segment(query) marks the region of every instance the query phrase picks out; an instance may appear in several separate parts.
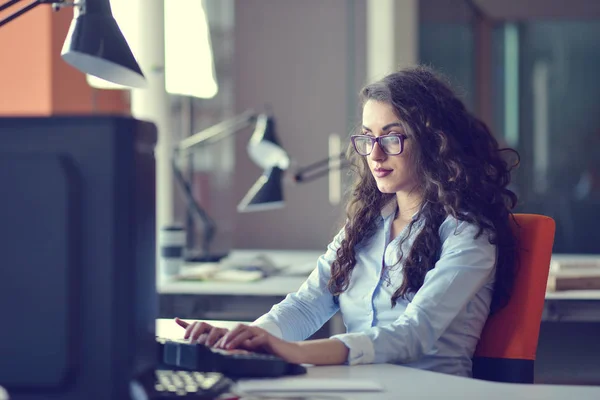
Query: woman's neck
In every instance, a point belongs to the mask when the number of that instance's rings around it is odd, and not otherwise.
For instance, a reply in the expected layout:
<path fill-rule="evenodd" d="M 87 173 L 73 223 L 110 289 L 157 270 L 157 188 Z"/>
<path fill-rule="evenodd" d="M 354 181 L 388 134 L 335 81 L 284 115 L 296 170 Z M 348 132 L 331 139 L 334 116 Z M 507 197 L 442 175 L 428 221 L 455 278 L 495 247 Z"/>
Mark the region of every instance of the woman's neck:
<path fill-rule="evenodd" d="M 414 214 L 419 211 L 419 209 L 422 203 L 422 197 L 418 193 L 414 192 L 404 193 L 406 192 L 396 192 L 396 198 L 398 206 L 398 210 L 395 219 L 398 219 L 407 221 L 411 220 Z"/>

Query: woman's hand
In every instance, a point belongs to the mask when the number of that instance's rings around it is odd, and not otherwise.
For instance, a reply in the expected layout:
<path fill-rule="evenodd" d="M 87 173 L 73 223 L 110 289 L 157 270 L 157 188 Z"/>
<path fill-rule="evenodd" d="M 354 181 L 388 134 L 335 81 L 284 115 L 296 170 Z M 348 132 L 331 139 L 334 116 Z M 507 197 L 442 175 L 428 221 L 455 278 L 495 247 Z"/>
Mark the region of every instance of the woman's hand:
<path fill-rule="evenodd" d="M 272 335 L 262 328 L 243 324 L 239 324 L 218 341 L 216 346 L 227 350 L 240 349 L 251 351 L 269 353 L 277 356 L 291 363 L 301 364 L 303 361 L 302 353 L 298 344 L 294 342 L 289 342 Z"/>
<path fill-rule="evenodd" d="M 212 347 L 228 332 L 228 329 L 215 327 L 205 322 L 196 321 L 189 323 L 178 318 L 175 318 L 175 322 L 182 327 L 186 329 L 184 336 L 184 339 L 189 339 L 190 341 Z"/>

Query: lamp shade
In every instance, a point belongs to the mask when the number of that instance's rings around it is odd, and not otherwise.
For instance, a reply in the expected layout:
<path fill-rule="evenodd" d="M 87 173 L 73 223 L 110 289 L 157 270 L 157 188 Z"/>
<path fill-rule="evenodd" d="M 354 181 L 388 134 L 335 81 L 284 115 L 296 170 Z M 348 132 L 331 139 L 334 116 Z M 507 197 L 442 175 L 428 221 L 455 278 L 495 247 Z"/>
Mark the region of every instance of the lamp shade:
<path fill-rule="evenodd" d="M 277 167 L 273 167 L 265 172 L 255 183 L 242 200 L 237 208 L 238 212 L 249 212 L 270 210 L 284 207 L 283 186 L 283 170 Z"/>
<path fill-rule="evenodd" d="M 113 17 L 107 0 L 87 0 L 81 10 L 75 9 L 75 17 L 72 21 L 61 54 L 63 59 L 69 64 L 83 72 L 92 75 L 110 82 L 126 86 L 140 88 L 146 86 L 146 80 L 122 33 Z"/>
<path fill-rule="evenodd" d="M 257 116 L 256 126 L 248 144 L 248 153 L 253 162 L 265 170 L 275 167 L 285 170 L 290 166 L 290 157 L 280 144 L 276 136 L 275 123 L 274 119 L 264 114 Z"/>

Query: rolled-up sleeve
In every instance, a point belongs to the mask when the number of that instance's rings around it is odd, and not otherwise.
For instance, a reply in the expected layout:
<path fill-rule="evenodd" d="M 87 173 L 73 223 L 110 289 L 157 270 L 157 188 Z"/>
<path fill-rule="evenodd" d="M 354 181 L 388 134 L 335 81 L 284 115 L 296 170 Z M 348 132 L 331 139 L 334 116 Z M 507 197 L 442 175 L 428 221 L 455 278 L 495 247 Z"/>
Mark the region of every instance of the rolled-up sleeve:
<path fill-rule="evenodd" d="M 455 318 L 484 286 L 493 280 L 496 261 L 496 246 L 489 243 L 488 235 L 482 233 L 476 240 L 477 227 L 461 221 L 454 232 L 450 233 L 442 245 L 441 255 L 434 268 L 427 273 L 423 284 L 401 316 L 391 324 L 369 328 L 365 332 L 336 335 L 331 337 L 342 341 L 349 349 L 348 364 L 384 363 L 388 362 L 403 363 L 414 361 L 431 350 L 436 342 Z"/>
<path fill-rule="evenodd" d="M 273 306 L 269 312 L 252 323 L 285 340 L 293 341 L 304 340 L 314 333 L 335 314 L 339 307 L 334 301 L 332 295 L 327 287 L 328 282 L 331 275 L 331 265 L 335 259 L 337 251 L 343 238 L 343 228 L 328 246 L 326 251 L 317 261 L 316 267 L 297 292 L 288 294 L 284 300 Z"/>

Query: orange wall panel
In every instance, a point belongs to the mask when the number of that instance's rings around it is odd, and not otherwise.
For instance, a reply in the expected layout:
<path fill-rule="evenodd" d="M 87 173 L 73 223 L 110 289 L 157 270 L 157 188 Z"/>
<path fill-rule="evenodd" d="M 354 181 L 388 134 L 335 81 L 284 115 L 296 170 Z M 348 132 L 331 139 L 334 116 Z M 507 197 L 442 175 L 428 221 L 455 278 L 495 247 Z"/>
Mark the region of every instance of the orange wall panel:
<path fill-rule="evenodd" d="M 50 17 L 52 12 L 49 7 L 40 6 L 21 16 L 0 28 L 0 115 L 16 115 L 49 114 L 51 109 L 51 71 L 49 65 L 51 47 L 49 45 L 50 41 L 51 23 Z M 0 13 L 1 19 L 22 5 L 18 5 Z"/>

